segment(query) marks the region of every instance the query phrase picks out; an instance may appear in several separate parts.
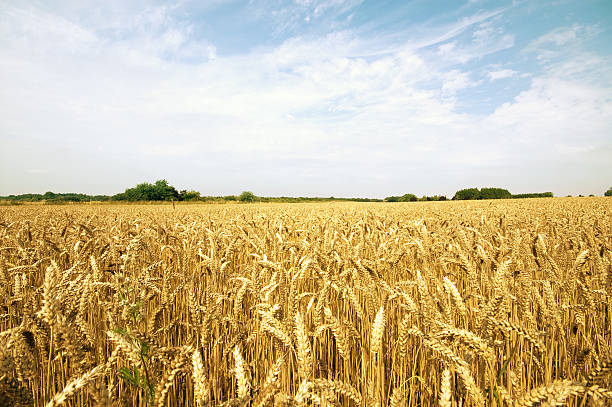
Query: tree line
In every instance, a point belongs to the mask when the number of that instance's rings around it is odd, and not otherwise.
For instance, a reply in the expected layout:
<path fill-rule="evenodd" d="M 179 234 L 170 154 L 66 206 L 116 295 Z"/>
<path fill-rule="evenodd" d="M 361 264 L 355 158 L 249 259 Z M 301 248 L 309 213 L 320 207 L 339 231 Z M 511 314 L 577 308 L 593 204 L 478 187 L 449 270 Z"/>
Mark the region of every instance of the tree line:
<path fill-rule="evenodd" d="M 500 188 L 468 188 L 457 191 L 452 200 L 472 200 L 495 199 L 508 199 L 531 198 L 538 198 L 553 197 L 553 193 L 551 192 L 534 193 L 512 194 L 506 189 Z"/>
<path fill-rule="evenodd" d="M 90 195 L 78 193 L 61 193 L 47 192 L 43 194 L 31 194 L 11 195 L 0 197 L 0 200 L 6 200 L 16 202 L 40 202 L 53 203 L 76 202 L 103 201 L 107 201 L 111 199 L 111 197 L 106 195 Z"/>
<path fill-rule="evenodd" d="M 383 199 L 367 198 L 336 198 L 332 196 L 328 198 L 318 197 L 260 197 L 249 191 L 245 191 L 238 195 L 216 196 L 202 196 L 199 192 L 191 190 L 178 190 L 164 179 L 151 183 L 144 182 L 115 195 L 91 195 L 76 193 L 56 193 L 11 195 L 4 197 L 0 197 L 1 201 L 9 201 L 14 203 L 29 202 L 62 203 L 66 202 L 111 201 L 126 202 L 149 201 L 183 201 L 226 202 L 230 201 L 245 202 L 315 202 L 338 201 L 369 202 L 406 202 L 429 201 L 445 201 L 449 199 L 444 195 L 423 196 L 419 198 L 415 194 L 409 193 L 399 196 L 390 196 Z M 512 194 L 506 189 L 489 187 L 485 188 L 468 188 L 459 190 L 453 195 L 452 200 L 511 199 L 553 197 L 553 192 Z M 603 195 L 612 197 L 612 186 Z"/>
<path fill-rule="evenodd" d="M 500 188 L 465 188 L 457 191 L 451 200 L 473 200 L 496 199 L 516 199 L 521 198 L 554 197 L 552 192 L 512 194 L 506 189 Z M 385 202 L 405 202 L 428 201 L 444 201 L 448 199 L 443 195 L 428 196 L 424 196 L 420 198 L 413 194 L 408 193 L 401 196 L 392 196 L 385 198 Z"/>
<path fill-rule="evenodd" d="M 386 197 L 383 201 L 390 202 L 407 202 L 428 201 L 447 201 L 447 197 L 444 195 L 424 196 L 420 198 L 413 194 L 408 193 L 401 196 L 394 196 Z"/>
<path fill-rule="evenodd" d="M 49 204 L 71 202 L 87 202 L 91 201 L 104 202 L 112 201 L 121 202 L 160 201 L 173 201 L 230 202 L 234 201 L 241 202 L 313 202 L 336 201 L 377 202 L 382 202 L 382 199 L 362 198 L 336 198 L 332 196 L 328 198 L 316 197 L 260 197 L 249 191 L 245 191 L 238 195 L 214 196 L 202 196 L 199 192 L 192 190 L 178 190 L 163 179 L 152 183 L 144 182 L 115 195 L 92 195 L 72 193 L 59 193 L 47 192 L 43 194 L 33 194 L 11 195 L 4 197 L 0 197 L 0 200 L 14 203 L 29 202 L 44 202 Z"/>

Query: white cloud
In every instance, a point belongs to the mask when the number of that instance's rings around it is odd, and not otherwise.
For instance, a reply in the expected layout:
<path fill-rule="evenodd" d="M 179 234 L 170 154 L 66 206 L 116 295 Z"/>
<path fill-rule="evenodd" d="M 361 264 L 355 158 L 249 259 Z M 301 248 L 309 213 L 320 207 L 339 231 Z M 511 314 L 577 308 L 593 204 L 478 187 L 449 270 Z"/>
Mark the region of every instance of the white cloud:
<path fill-rule="evenodd" d="M 518 74 L 518 72 L 510 69 L 502 69 L 504 70 L 490 71 L 488 74 L 489 79 L 492 81 L 503 79 L 510 78 Z"/>
<path fill-rule="evenodd" d="M 498 20 L 496 17 L 479 24 L 477 28 L 473 31 L 472 36 L 473 42 L 476 44 L 485 44 L 491 41 L 492 38 L 498 35 L 503 34 L 503 30 L 495 24 Z"/>
<path fill-rule="evenodd" d="M 479 82 L 471 81 L 469 72 L 461 72 L 457 70 L 453 70 L 444 74 L 444 79 L 442 87 L 443 94 L 453 96 L 457 91 L 470 87 L 477 86 Z"/>
<path fill-rule="evenodd" d="M 482 37 L 470 44 L 461 46 L 456 46 L 451 52 L 447 54 L 448 60 L 457 63 L 464 64 L 470 61 L 481 58 L 494 53 L 513 47 L 515 42 L 514 35 L 508 34 L 504 34 L 490 37 Z"/>
<path fill-rule="evenodd" d="M 517 158 L 527 155 L 534 160 L 544 159 L 551 160 L 553 156 L 561 163 L 572 157 L 585 156 L 597 149 L 610 148 L 611 141 L 604 136 L 612 131 L 612 100 L 609 95 L 612 94 L 612 76 L 609 68 L 606 73 L 599 72 L 593 76 L 585 69 L 582 78 L 567 76 L 562 65 L 550 67 L 545 75 L 533 78 L 530 88 L 520 93 L 514 100 L 499 107 L 484 123 L 494 137 L 511 137 L 512 144 L 508 143 L 508 148 Z M 586 168 L 594 163 L 585 163 Z M 578 171 L 583 173 L 584 169 Z"/>
<path fill-rule="evenodd" d="M 581 25 L 575 24 L 570 27 L 560 27 L 555 29 L 531 42 L 530 46 L 536 48 L 544 45 L 548 45 L 552 44 L 558 47 L 574 41 L 578 38 L 578 34 L 583 28 Z"/>
<path fill-rule="evenodd" d="M 537 54 L 537 59 L 545 63 L 556 58 L 566 56 L 568 53 L 576 51 L 576 48 L 583 42 L 591 38 L 601 31 L 597 25 L 586 26 L 578 24 L 570 26 L 556 28 L 532 41 L 525 47 L 525 52 L 533 53 Z"/>
<path fill-rule="evenodd" d="M 422 49 L 434 46 L 437 46 L 438 53 L 452 56 L 452 50 L 459 48 L 458 43 L 455 39 L 479 24 L 484 23 L 491 19 L 495 18 L 504 12 L 504 8 L 490 11 L 480 11 L 474 14 L 466 16 L 450 23 L 442 24 L 436 24 L 432 26 L 427 22 L 421 24 L 416 26 L 411 26 L 402 33 L 409 39 L 408 42 L 411 49 Z M 461 62 L 467 62 L 468 59 Z"/>
<path fill-rule="evenodd" d="M 339 24 L 336 20 L 338 17 L 346 14 L 363 2 L 363 0 L 295 0 L 291 2 L 280 2 L 272 5 L 270 1 L 255 0 L 251 0 L 249 5 L 256 16 L 262 20 L 270 20 L 274 22 L 273 29 L 277 36 L 289 33 L 289 34 L 298 32 L 305 22 L 306 25 L 327 24 Z"/>
<path fill-rule="evenodd" d="M 455 48 L 456 48 L 457 44 L 456 42 L 449 42 L 447 43 L 441 44 L 438 48 L 438 53 L 444 56 L 447 55 L 451 54 Z"/>
<path fill-rule="evenodd" d="M 480 59 L 488 55 L 513 47 L 515 42 L 514 35 L 505 32 L 500 21 L 501 14 L 503 10 L 498 11 L 485 14 L 478 14 L 470 18 L 466 18 L 462 20 L 463 23 L 453 28 L 444 35 L 436 38 L 425 41 L 424 45 L 428 46 L 442 42 L 437 48 L 437 54 L 445 64 L 465 64 L 471 61 Z M 471 39 L 467 41 L 458 37 L 471 29 Z"/>
<path fill-rule="evenodd" d="M 432 94 L 414 89 L 414 83 L 432 77 L 421 58 L 407 50 L 398 50 L 392 55 L 369 60 L 351 56 L 351 50 L 358 50 L 361 42 L 348 33 L 331 34 L 322 40 L 290 39 L 276 49 L 233 57 L 217 58 L 207 63 L 188 65 L 159 58 L 160 51 L 174 51 L 184 45 L 185 36 L 170 25 L 153 37 L 148 34 L 112 43 L 86 31 L 87 42 L 76 47 L 86 54 L 71 58 L 44 54 L 46 43 L 40 39 L 30 39 L 27 56 L 17 47 L 4 49 L 5 59 L 14 61 L 19 68 L 5 74 L 3 84 L 19 102 L 4 100 L 11 113 L 22 118 L 35 114 L 39 115 L 39 122 L 28 125 L 18 119 L 20 129 L 6 129 L 17 135 L 22 129 L 43 139 L 53 139 L 63 133 L 74 134 L 76 144 L 100 134 L 121 148 L 132 149 L 133 140 L 149 139 L 153 146 L 146 154 L 197 154 L 198 148 L 188 142 L 206 139 L 201 145 L 213 150 L 249 151 L 253 149 L 289 150 L 296 144 L 312 149 L 346 118 L 357 116 L 366 122 L 375 121 L 374 114 L 395 115 L 402 107 L 421 111 L 423 106 L 446 111 L 447 107 Z M 333 137 L 348 141 L 358 130 L 359 122 L 349 126 L 343 124 Z M 180 137 L 190 148 L 165 148 L 159 141 L 167 137 Z M 49 32 L 62 37 L 63 21 L 47 15 Z M 52 131 L 44 133 L 37 131 L 39 123 Z M 31 55 L 39 59 L 40 63 L 30 65 Z M 147 47 L 159 38 L 159 48 Z M 419 120 L 427 120 L 428 115 L 423 111 Z M 6 41 L 17 41 L 16 37 L 6 36 Z M 157 16 L 154 21 L 166 21 Z M 288 134 L 297 135 L 290 140 Z"/>

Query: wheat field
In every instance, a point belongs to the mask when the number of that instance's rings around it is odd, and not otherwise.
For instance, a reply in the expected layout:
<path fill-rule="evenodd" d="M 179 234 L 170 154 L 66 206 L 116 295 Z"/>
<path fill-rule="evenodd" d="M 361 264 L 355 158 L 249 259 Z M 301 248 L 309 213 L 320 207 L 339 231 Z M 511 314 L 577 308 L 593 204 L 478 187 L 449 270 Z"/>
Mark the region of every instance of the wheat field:
<path fill-rule="evenodd" d="M 612 219 L 612 200 L 604 198 L 549 199 L 391 204 L 326 203 L 322 204 L 140 206 L 86 205 L 0 207 L 0 405 L 5 406 L 427 406 L 603 406 L 612 404 Z"/>

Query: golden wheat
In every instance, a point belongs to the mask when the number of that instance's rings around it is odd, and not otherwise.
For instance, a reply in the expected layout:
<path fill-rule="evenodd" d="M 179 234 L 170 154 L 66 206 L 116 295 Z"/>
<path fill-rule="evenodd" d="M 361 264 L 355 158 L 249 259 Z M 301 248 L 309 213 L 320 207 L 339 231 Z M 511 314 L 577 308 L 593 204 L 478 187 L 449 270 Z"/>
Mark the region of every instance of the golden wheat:
<path fill-rule="evenodd" d="M 289 406 L 336 405 L 429 407 L 570 405 L 606 405 L 612 397 L 612 201 L 602 198 L 468 202 L 292 204 L 140 206 L 90 205 L 1 207 L 0 220 L 0 405 L 5 406 L 232 406 Z"/>

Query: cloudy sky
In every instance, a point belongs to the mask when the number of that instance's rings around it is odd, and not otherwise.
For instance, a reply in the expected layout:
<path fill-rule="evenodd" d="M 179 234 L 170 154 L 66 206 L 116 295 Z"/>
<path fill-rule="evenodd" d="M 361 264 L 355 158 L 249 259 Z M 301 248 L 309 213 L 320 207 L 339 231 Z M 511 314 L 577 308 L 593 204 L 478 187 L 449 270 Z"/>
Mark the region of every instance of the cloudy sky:
<path fill-rule="evenodd" d="M 206 195 L 226 195 L 248 190 L 262 196 L 356 196 L 381 197 L 406 193 L 451 195 L 463 187 L 500 186 L 515 192 L 553 191 L 556 195 L 602 193 L 612 185 L 612 4 L 609 0 L 549 1 L 318 0 L 90 1 L 0 1 L 0 195 L 48 191 L 114 194 L 141 182 L 164 178 L 180 189 L 194 189 Z"/>

